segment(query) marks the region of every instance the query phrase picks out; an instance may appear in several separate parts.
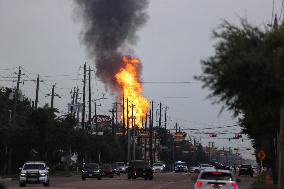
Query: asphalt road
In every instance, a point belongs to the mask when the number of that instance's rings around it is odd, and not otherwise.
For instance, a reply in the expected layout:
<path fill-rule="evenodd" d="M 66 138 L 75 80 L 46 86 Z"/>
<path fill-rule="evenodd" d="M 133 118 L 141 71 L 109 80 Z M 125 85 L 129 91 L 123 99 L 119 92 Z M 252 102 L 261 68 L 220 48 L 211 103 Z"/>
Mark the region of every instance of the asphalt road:
<path fill-rule="evenodd" d="M 84 181 L 81 180 L 80 176 L 64 177 L 50 177 L 50 189 L 92 189 L 96 188 L 101 189 L 193 189 L 193 175 L 182 173 L 156 173 L 152 181 L 141 179 L 143 178 L 138 178 L 134 180 L 128 180 L 126 175 L 117 176 L 113 178 L 102 178 L 102 180 L 92 179 L 87 179 Z M 250 189 L 253 182 L 254 182 L 255 178 L 251 178 L 246 176 L 240 177 L 241 181 L 238 185 L 240 189 Z M 6 183 L 7 189 L 19 189 L 18 182 L 15 180 Z M 27 184 L 26 189 L 32 189 L 45 188 L 41 184 Z"/>

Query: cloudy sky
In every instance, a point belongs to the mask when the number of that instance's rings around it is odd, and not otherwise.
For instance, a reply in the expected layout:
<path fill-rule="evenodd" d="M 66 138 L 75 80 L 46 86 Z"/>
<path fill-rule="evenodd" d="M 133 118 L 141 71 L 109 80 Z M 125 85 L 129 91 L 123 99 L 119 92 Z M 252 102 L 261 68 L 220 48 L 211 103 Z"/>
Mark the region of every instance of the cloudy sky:
<path fill-rule="evenodd" d="M 201 83 L 194 80 L 192 76 L 201 74 L 200 60 L 214 54 L 212 30 L 220 24 L 223 18 L 232 23 L 239 24 L 240 18 L 247 18 L 249 22 L 257 26 L 263 27 L 271 22 L 273 6 L 273 0 L 151 0 L 148 9 L 149 19 L 145 26 L 138 31 L 139 41 L 134 48 L 135 56 L 139 57 L 143 63 L 142 79 L 146 82 L 179 82 L 172 84 L 166 83 L 144 84 L 144 95 L 150 100 L 154 100 L 156 108 L 160 102 L 169 107 L 168 114 L 168 126 L 172 128 L 176 121 L 181 128 L 198 128 L 202 129 L 210 127 L 213 131 L 220 132 L 228 129 L 228 135 L 220 137 L 230 137 L 241 129 L 237 128 L 226 128 L 225 126 L 235 125 L 235 121 L 232 117 L 232 113 L 225 111 L 219 115 L 221 105 L 212 105 L 212 100 L 206 98 L 209 92 L 201 88 Z M 15 87 L 14 78 L 19 64 L 23 67 L 23 80 L 35 79 L 37 74 L 41 75 L 40 94 L 40 106 L 49 103 L 50 99 L 47 95 L 51 89 L 51 85 L 56 83 L 56 91 L 62 98 L 55 98 L 55 106 L 63 113 L 67 111 L 67 104 L 70 100 L 70 90 L 76 86 L 82 87 L 82 65 L 86 61 L 94 68 L 93 62 L 87 56 L 85 47 L 80 41 L 82 25 L 78 16 L 74 11 L 73 1 L 69 0 L 0 0 L 0 86 Z M 93 98 L 100 98 L 104 93 L 109 98 L 100 102 L 102 106 L 98 107 L 99 114 L 108 114 L 115 94 L 110 94 L 98 80 L 93 77 Z M 189 133 L 191 137 L 201 139 L 204 144 L 213 141 L 220 147 L 227 146 L 244 148 L 250 145 L 249 141 L 239 142 L 218 139 L 208 140 L 206 135 L 196 135 Z M 32 100 L 35 96 L 35 82 L 27 81 L 20 86 L 24 94 Z M 279 15 L 281 11 L 281 0 L 275 0 L 274 12 Z M 250 158 L 252 152 L 242 150 L 245 156 Z M 180 82 L 193 82 L 191 83 L 178 83 Z"/>

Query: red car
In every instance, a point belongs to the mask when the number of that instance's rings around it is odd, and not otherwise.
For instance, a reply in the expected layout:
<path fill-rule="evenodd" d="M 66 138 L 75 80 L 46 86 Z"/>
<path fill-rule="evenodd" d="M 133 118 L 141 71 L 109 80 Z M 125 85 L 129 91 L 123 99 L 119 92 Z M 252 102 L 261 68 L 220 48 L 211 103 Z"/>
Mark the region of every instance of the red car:
<path fill-rule="evenodd" d="M 113 170 L 111 164 L 103 164 L 101 168 L 101 170 L 102 176 L 107 177 L 113 178 L 114 175 Z"/>

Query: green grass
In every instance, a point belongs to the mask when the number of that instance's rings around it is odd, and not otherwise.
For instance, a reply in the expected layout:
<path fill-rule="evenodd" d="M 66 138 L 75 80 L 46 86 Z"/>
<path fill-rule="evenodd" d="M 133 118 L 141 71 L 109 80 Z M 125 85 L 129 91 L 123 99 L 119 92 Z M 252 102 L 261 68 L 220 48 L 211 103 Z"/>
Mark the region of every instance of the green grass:
<path fill-rule="evenodd" d="M 255 189 L 266 189 L 268 188 L 265 188 L 264 177 L 264 175 L 260 175 L 259 177 L 258 175 L 258 178 L 256 182 L 255 181 L 252 188 Z M 278 186 L 274 185 L 270 188 L 269 189 L 277 189 L 277 187 Z"/>

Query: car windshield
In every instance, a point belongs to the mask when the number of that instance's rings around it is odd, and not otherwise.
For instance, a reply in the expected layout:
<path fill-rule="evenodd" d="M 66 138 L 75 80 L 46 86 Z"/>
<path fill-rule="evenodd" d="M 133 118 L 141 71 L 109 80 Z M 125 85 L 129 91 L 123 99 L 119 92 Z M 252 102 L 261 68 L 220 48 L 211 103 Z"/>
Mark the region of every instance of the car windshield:
<path fill-rule="evenodd" d="M 98 164 L 94 163 L 88 163 L 84 165 L 84 168 L 87 169 L 97 169 L 98 168 Z"/>
<path fill-rule="evenodd" d="M 45 165 L 43 164 L 25 164 L 23 168 L 23 170 L 37 169 L 41 170 L 45 169 Z"/>
<path fill-rule="evenodd" d="M 160 163 L 154 163 L 153 166 L 164 166 Z"/>
<path fill-rule="evenodd" d="M 211 167 L 211 165 L 207 164 L 201 164 L 201 167 Z"/>
<path fill-rule="evenodd" d="M 112 168 L 110 164 L 103 164 L 102 167 L 104 169 L 111 169 Z"/>
<path fill-rule="evenodd" d="M 147 166 L 147 163 L 143 161 L 137 161 L 133 162 L 133 165 L 136 167 L 143 167 Z"/>
<path fill-rule="evenodd" d="M 120 162 L 116 163 L 117 166 L 124 166 L 124 163 Z"/>
<path fill-rule="evenodd" d="M 232 181 L 233 179 L 233 177 L 231 173 L 217 172 L 205 172 L 201 174 L 200 179 L 205 180 L 217 180 Z"/>
<path fill-rule="evenodd" d="M 182 162 L 178 162 L 180 163 L 176 163 L 176 166 L 186 166 L 186 163 Z"/>
<path fill-rule="evenodd" d="M 241 168 L 251 168 L 251 165 L 241 165 Z"/>

